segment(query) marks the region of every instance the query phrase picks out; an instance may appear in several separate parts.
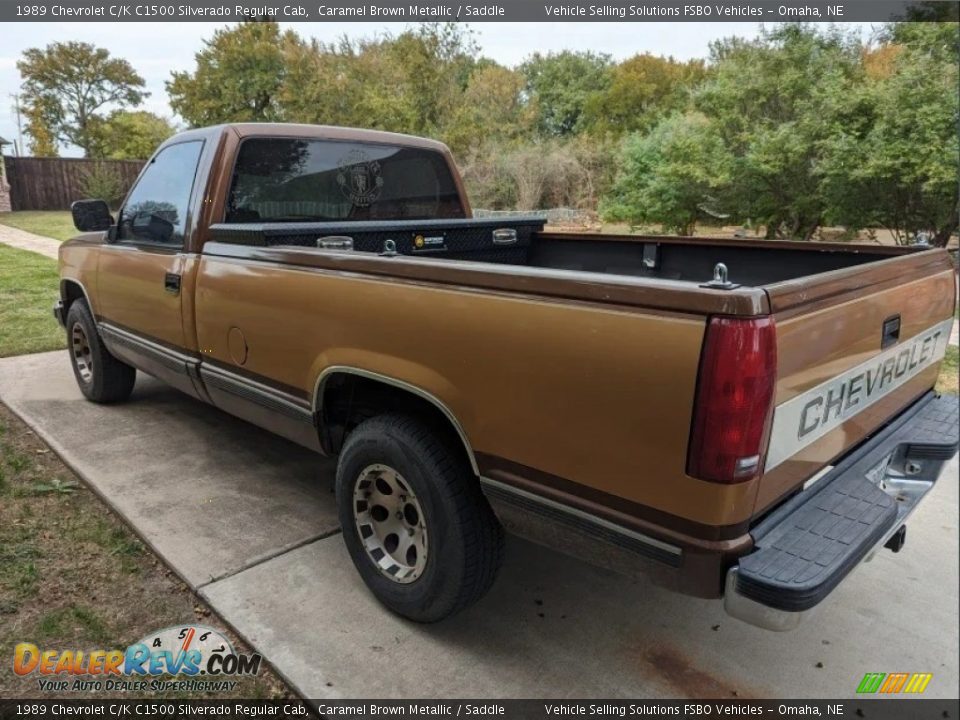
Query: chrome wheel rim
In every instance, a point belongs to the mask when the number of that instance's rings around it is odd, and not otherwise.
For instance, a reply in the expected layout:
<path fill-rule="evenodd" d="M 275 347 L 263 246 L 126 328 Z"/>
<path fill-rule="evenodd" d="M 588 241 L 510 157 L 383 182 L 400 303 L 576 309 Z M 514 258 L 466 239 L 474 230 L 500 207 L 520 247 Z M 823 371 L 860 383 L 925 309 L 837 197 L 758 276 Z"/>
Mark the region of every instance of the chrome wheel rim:
<path fill-rule="evenodd" d="M 361 471 L 354 486 L 353 509 L 357 533 L 368 556 L 381 573 L 395 582 L 406 584 L 414 581 L 422 575 L 428 558 L 428 537 L 422 508 L 414 492 L 395 469 L 381 464 L 373 464 Z"/>
<path fill-rule="evenodd" d="M 73 360 L 79 376 L 82 382 L 87 383 L 92 382 L 93 372 L 92 353 L 88 339 L 84 329 L 80 323 L 74 323 L 71 330 L 71 349 Z"/>

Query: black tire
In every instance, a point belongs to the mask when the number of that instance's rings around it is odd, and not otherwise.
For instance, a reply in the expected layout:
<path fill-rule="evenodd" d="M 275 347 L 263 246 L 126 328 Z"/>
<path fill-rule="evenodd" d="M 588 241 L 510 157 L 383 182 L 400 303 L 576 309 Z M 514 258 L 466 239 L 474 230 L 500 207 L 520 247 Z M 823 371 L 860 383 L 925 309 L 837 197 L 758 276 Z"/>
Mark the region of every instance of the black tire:
<path fill-rule="evenodd" d="M 379 601 L 392 611 L 414 621 L 426 623 L 439 621 L 465 608 L 480 599 L 493 584 L 503 558 L 503 531 L 481 491 L 478 481 L 459 448 L 427 424 L 407 415 L 388 414 L 365 420 L 350 433 L 339 457 L 336 480 L 336 488 L 339 516 L 346 546 L 361 577 Z M 377 565 L 365 547 L 360 528 L 363 523 L 355 515 L 355 491 L 370 466 L 387 466 L 395 470 L 422 511 L 423 525 L 429 542 L 424 565 L 414 580 L 398 581 Z"/>
<path fill-rule="evenodd" d="M 136 378 L 136 369 L 112 356 L 104 346 L 98 332 L 90 310 L 84 299 L 78 299 L 71 304 L 66 319 L 66 325 L 68 352 L 76 380 L 81 391 L 88 400 L 99 403 L 114 403 L 126 400 L 132 392 Z"/>

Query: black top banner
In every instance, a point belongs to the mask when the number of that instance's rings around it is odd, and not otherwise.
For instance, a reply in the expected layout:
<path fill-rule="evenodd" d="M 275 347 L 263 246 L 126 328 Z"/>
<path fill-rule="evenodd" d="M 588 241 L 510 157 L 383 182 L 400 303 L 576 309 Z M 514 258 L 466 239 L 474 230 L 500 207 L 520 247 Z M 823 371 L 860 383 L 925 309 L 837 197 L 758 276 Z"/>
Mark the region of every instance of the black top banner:
<path fill-rule="evenodd" d="M 128 2 L 121 0 L 0 0 L 0 22 L 78 22 L 111 21 L 123 22 L 218 21 L 228 22 L 267 17 L 280 21 L 321 22 L 429 22 L 433 21 L 496 22 L 596 22 L 624 21 L 641 22 L 823 22 L 958 21 L 960 3 L 951 1 L 912 2 L 901 0 L 852 0 L 848 2 L 813 2 L 737 1 L 691 2 L 653 1 L 517 0 L 468 2 L 389 0 L 324 0 L 281 2 L 270 0 L 243 0 L 228 2 L 217 0 L 194 0 L 188 3 Z"/>

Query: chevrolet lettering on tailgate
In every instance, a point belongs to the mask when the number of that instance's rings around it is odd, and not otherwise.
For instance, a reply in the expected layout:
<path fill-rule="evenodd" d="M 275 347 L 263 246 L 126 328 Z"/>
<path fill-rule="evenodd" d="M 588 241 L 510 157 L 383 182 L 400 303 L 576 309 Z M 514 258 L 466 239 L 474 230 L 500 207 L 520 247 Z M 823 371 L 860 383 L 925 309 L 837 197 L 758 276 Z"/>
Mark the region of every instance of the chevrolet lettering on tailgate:
<path fill-rule="evenodd" d="M 778 406 L 775 411 L 766 466 L 767 472 L 905 383 L 921 371 L 944 357 L 952 322 L 948 320 L 929 329 L 834 378 Z"/>

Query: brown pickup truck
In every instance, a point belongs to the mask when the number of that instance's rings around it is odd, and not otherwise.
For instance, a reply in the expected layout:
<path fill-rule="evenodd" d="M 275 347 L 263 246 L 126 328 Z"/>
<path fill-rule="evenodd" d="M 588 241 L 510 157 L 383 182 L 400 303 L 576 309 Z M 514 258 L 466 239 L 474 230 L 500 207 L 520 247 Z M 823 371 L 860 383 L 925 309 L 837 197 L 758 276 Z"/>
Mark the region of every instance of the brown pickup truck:
<path fill-rule="evenodd" d="M 722 598 L 731 615 L 771 629 L 790 629 L 877 547 L 901 549 L 906 519 L 957 450 L 958 404 L 933 392 L 955 307 L 954 269 L 946 251 L 934 249 L 680 237 L 577 234 L 546 231 L 540 218 L 474 219 L 449 150 L 438 142 L 379 132 L 314 126 L 239 124 L 187 131 L 165 142 L 145 167 L 114 219 L 101 201 L 77 201 L 72 212 L 81 235 L 62 245 L 60 298 L 54 311 L 68 335 L 69 355 L 80 388 L 91 401 L 107 403 L 128 399 L 138 369 L 245 420 L 338 460 L 336 494 L 346 547 L 365 583 L 388 608 L 418 621 L 438 621 L 481 597 L 493 582 L 502 556 L 504 528 L 550 547 L 699 597 Z"/>

